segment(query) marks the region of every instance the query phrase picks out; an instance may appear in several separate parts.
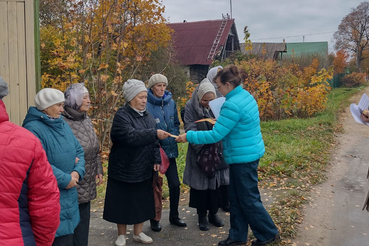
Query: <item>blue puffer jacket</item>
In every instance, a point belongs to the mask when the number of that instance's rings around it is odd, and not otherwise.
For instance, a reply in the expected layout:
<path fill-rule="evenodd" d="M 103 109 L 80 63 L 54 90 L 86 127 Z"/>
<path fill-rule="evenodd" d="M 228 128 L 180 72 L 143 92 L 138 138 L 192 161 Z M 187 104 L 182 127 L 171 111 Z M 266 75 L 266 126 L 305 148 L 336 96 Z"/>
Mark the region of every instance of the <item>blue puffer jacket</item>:
<path fill-rule="evenodd" d="M 223 140 L 224 156 L 225 162 L 228 164 L 252 162 L 261 158 L 265 152 L 264 144 L 261 132 L 258 106 L 252 95 L 240 86 L 238 86 L 226 95 L 226 100 L 222 106 L 219 116 L 216 123 L 211 131 L 187 131 L 187 141 L 196 144 L 204 144 L 215 143 Z"/>
<path fill-rule="evenodd" d="M 148 99 L 147 108 L 148 112 L 153 115 L 157 124 L 157 128 L 168 132 L 174 135 L 179 135 L 179 126 L 180 124 L 177 111 L 176 104 L 172 99 L 172 95 L 169 91 L 165 91 L 164 97 L 160 98 L 155 97 L 151 89 L 148 89 Z M 160 140 L 160 145 L 164 150 L 168 158 L 178 158 L 178 150 L 177 143 L 173 137 L 169 137 L 163 140 Z"/>
<path fill-rule="evenodd" d="M 64 121 L 62 117 L 55 119 L 51 119 L 45 114 L 34 107 L 30 107 L 23 123 L 23 126 L 37 136 L 40 140 L 45 150 L 48 160 L 52 166 L 53 172 L 57 180 L 59 191 L 60 189 L 60 204 L 61 208 L 60 217 L 60 224 L 57 230 L 55 237 L 67 235 L 73 233 L 80 220 L 78 202 L 78 195 L 76 187 L 69 189 L 65 189 L 71 179 L 70 173 L 73 171 L 77 171 L 82 181 L 85 171 L 84 151 L 78 140 L 77 140 L 68 124 Z M 79 159 L 78 163 L 75 162 L 77 156 Z"/>

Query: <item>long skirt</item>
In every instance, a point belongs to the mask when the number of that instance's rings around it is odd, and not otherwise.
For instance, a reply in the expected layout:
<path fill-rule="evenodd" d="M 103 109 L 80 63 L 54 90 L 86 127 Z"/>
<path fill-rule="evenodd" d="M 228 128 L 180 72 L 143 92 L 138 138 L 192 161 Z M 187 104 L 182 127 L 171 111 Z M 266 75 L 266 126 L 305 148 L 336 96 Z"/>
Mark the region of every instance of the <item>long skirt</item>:
<path fill-rule="evenodd" d="M 209 210 L 212 213 L 216 213 L 218 210 L 218 208 L 226 207 L 228 204 L 228 185 L 223 185 L 221 186 L 215 190 L 197 190 L 193 188 L 190 189 L 190 197 L 189 206 L 195 208 L 196 208 L 201 211 L 205 211 Z"/>
<path fill-rule="evenodd" d="M 117 181 L 112 179 L 108 179 L 104 208 L 103 219 L 116 224 L 125 224 L 129 225 L 141 223 L 155 217 L 155 208 L 152 182 L 152 178 L 142 182 L 136 183 L 129 183 Z"/>

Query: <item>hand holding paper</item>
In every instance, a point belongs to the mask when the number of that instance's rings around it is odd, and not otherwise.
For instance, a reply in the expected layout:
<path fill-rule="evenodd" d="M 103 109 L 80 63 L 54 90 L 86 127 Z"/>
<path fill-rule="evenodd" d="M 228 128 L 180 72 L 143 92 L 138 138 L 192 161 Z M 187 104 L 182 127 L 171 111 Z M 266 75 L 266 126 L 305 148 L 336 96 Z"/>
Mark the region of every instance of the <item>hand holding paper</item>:
<path fill-rule="evenodd" d="M 215 117 L 216 120 L 219 117 L 221 109 L 222 106 L 225 101 L 225 97 L 220 97 L 218 98 L 213 100 L 209 102 L 209 105 Z"/>
<path fill-rule="evenodd" d="M 358 105 L 357 105 L 353 103 L 350 106 L 350 110 L 356 122 L 367 125 L 369 125 L 369 117 L 363 114 L 364 111 L 369 109 L 369 97 L 364 93 L 360 100 Z"/>

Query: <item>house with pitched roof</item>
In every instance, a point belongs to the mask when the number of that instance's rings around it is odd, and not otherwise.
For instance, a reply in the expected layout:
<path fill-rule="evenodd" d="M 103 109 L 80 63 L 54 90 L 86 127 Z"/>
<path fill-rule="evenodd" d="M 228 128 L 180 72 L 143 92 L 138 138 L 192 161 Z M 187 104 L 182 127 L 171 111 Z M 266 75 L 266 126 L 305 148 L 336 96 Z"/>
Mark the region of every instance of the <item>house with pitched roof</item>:
<path fill-rule="evenodd" d="M 205 78 L 211 64 L 216 58 L 221 60 L 226 58 L 236 51 L 240 49 L 239 41 L 235 24 L 235 20 L 230 18 L 229 16 L 226 16 L 218 20 L 211 20 L 191 22 L 171 23 L 167 25 L 174 30 L 172 37 L 174 49 L 176 53 L 176 59 L 181 65 L 185 67 L 186 71 L 192 82 L 197 83 L 201 82 L 202 79 Z"/>

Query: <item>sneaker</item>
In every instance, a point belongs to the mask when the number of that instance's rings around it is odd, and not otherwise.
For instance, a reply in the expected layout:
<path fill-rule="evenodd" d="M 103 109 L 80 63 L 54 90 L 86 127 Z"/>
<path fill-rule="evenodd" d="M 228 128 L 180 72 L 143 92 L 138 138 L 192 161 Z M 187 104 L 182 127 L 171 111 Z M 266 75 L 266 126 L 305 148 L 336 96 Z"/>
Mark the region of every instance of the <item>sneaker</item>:
<path fill-rule="evenodd" d="M 116 241 L 115 240 L 115 245 L 118 246 L 125 246 L 126 244 L 126 240 L 125 235 L 119 235 Z"/>
<path fill-rule="evenodd" d="M 149 244 L 153 242 L 152 238 L 146 235 L 142 232 L 140 233 L 138 234 L 140 235 L 133 235 L 133 241 L 140 242 L 145 244 Z"/>

